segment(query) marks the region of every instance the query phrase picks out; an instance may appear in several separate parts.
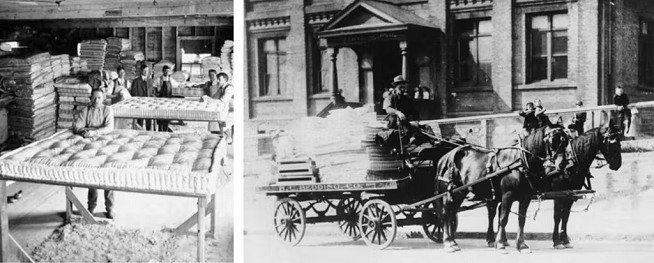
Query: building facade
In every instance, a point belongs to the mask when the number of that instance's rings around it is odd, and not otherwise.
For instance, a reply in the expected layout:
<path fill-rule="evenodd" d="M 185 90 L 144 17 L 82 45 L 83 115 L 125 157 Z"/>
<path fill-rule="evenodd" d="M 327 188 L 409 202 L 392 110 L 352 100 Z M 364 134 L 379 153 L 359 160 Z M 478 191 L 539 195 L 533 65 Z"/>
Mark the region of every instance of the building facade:
<path fill-rule="evenodd" d="M 246 4 L 246 50 L 245 111 L 246 133 L 282 126 L 285 121 L 307 116 L 314 116 L 329 104 L 334 93 L 339 93 L 349 102 L 380 105 L 384 91 L 396 75 L 404 75 L 409 82 L 410 92 L 416 87 L 426 88 L 429 93 L 416 103 L 425 119 L 431 119 L 508 112 L 522 109 L 525 103 L 539 98 L 550 109 L 573 107 L 575 101 L 582 100 L 586 106 L 610 104 L 615 86 L 621 83 L 633 101 L 651 100 L 654 96 L 654 3 L 647 0 L 342 0 L 333 1 L 312 0 L 248 0 Z"/>

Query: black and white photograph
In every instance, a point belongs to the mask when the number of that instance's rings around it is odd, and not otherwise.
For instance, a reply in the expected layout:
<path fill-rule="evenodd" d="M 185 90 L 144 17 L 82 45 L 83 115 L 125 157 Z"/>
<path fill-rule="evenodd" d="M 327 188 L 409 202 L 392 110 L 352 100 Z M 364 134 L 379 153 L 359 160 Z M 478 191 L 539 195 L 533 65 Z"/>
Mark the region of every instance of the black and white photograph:
<path fill-rule="evenodd" d="M 228 0 L 1 0 L 0 5 L 0 196 L 0 262 L 234 262 L 234 194 L 242 191 L 233 184 L 234 158 L 233 142 L 234 131 L 242 133 L 242 126 L 234 118 L 234 93 L 243 85 L 234 79 L 234 1 Z"/>
<path fill-rule="evenodd" d="M 654 2 L 645 0 L 244 0 L 243 29 L 236 29 L 244 34 L 242 94 L 243 122 L 243 262 L 650 262 L 654 254 L 654 216 L 650 205 L 654 200 L 654 89 Z"/>

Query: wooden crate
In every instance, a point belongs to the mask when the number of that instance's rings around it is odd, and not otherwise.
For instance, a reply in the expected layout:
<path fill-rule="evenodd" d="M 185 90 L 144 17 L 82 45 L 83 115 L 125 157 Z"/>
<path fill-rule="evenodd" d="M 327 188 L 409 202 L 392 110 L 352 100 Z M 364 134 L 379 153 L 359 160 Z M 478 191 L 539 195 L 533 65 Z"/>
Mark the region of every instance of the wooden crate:
<path fill-rule="evenodd" d="M 294 182 L 318 182 L 318 170 L 316 167 L 315 162 L 308 158 L 296 158 L 292 159 L 284 159 L 277 162 L 277 183 Z"/>

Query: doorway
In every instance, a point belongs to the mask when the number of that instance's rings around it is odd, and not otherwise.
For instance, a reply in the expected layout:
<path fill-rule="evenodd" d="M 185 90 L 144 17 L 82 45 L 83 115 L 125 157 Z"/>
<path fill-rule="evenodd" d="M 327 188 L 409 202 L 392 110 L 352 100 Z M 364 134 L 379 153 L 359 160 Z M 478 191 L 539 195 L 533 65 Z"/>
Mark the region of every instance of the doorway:
<path fill-rule="evenodd" d="M 384 91 L 391 86 L 394 77 L 402 74 L 402 64 L 401 51 L 397 42 L 391 41 L 387 42 L 380 42 L 371 47 L 374 49 L 373 66 L 374 101 L 375 105 L 380 105 L 376 109 L 377 115 L 385 115 L 386 113 L 382 108 Z"/>

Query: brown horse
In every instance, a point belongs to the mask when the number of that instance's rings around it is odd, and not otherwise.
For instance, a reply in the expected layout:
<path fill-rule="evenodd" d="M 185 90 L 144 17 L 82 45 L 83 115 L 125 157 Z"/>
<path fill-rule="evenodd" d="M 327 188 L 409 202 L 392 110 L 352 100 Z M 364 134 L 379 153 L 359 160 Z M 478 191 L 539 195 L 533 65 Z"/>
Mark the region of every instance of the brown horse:
<path fill-rule="evenodd" d="M 522 163 L 522 167 L 527 167 L 530 173 L 543 173 L 544 157 L 555 158 L 560 152 L 564 150 L 567 143 L 567 138 L 560 126 L 547 126 L 533 130 L 531 134 L 525 137 L 522 143 L 522 147 L 512 147 L 493 150 L 484 149 L 468 145 L 460 147 L 449 152 L 438 161 L 437 171 L 436 188 L 439 193 L 447 192 L 452 189 L 484 178 L 489 174 L 517 163 Z M 443 229 L 444 248 L 446 252 L 452 252 L 460 250 L 454 238 L 456 214 L 469 191 L 475 194 L 475 199 L 487 199 L 488 219 L 489 223 L 487 233 L 487 240 L 490 247 L 495 243 L 493 225 L 493 221 L 499 201 L 508 201 L 512 195 L 510 193 L 507 200 L 502 193 L 505 176 L 497 176 L 458 192 L 452 192 L 447 197 L 442 199 Z M 516 197 L 522 197 L 526 200 L 530 200 L 531 191 L 517 192 Z M 521 180 L 519 185 L 523 186 L 528 181 Z M 516 169 L 510 173 L 520 174 Z"/>
<path fill-rule="evenodd" d="M 566 169 L 564 174 L 562 174 L 551 183 L 551 191 L 578 190 L 582 188 L 586 179 L 591 175 L 589 169 L 594 158 L 598 152 L 602 152 L 611 170 L 617 170 L 621 167 L 622 159 L 621 160 L 620 139 L 621 131 L 610 122 L 606 127 L 592 129 L 583 134 L 571 141 L 569 151 L 566 158 L 571 161 L 570 169 Z M 555 248 L 559 249 L 568 248 L 572 248 L 567 233 L 567 225 L 572 205 L 577 200 L 571 197 L 558 198 L 554 200 L 554 229 L 552 237 Z"/>

